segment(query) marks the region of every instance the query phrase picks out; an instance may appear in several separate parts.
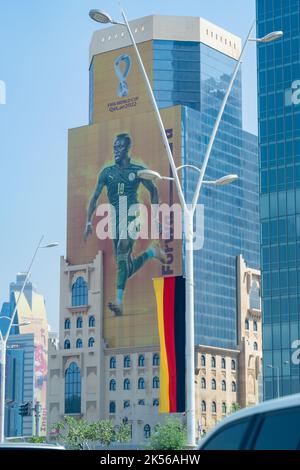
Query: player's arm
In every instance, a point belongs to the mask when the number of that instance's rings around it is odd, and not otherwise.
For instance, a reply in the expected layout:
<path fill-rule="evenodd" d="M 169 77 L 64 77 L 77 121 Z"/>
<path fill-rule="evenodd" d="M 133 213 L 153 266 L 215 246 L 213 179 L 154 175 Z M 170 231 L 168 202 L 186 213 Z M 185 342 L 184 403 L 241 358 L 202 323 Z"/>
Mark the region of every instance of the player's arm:
<path fill-rule="evenodd" d="M 105 170 L 103 170 L 99 175 L 96 187 L 88 206 L 87 217 L 86 225 L 84 233 L 84 239 L 86 240 L 88 237 L 92 232 L 92 222 L 93 216 L 95 212 L 98 199 L 105 185 Z"/>
<path fill-rule="evenodd" d="M 151 202 L 151 204 L 159 204 L 159 201 L 158 190 L 156 186 L 151 180 L 141 179 L 142 183 L 147 190 L 149 191 Z"/>

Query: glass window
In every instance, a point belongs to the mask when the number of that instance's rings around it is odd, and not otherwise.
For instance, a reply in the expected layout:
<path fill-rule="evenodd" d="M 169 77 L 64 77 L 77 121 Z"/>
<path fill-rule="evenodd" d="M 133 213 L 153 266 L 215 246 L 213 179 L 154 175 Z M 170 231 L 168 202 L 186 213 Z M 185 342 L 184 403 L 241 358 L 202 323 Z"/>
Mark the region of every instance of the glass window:
<path fill-rule="evenodd" d="M 82 348 L 83 346 L 83 344 L 82 339 L 78 338 L 76 342 L 76 348 Z"/>
<path fill-rule="evenodd" d="M 138 399 L 138 405 L 143 406 L 145 405 L 145 400 L 144 399 L 140 399 L 139 401 Z"/>
<path fill-rule="evenodd" d="M 214 368 L 216 367 L 216 360 L 214 356 L 212 356 L 211 361 L 211 367 Z"/>
<path fill-rule="evenodd" d="M 89 327 L 95 327 L 95 318 L 94 316 L 90 316 L 89 319 L 89 323 L 88 321 Z"/>
<path fill-rule="evenodd" d="M 67 338 L 64 342 L 64 349 L 70 349 L 70 340 L 68 339 Z"/>
<path fill-rule="evenodd" d="M 124 381 L 124 390 L 130 390 L 130 381 L 127 377 Z"/>
<path fill-rule="evenodd" d="M 206 412 L 206 403 L 207 402 L 203 401 L 201 403 L 201 410 L 202 412 Z"/>
<path fill-rule="evenodd" d="M 66 319 L 64 324 L 64 328 L 65 330 L 69 330 L 71 326 L 71 322 L 70 319 Z"/>
<path fill-rule="evenodd" d="M 222 380 L 222 391 L 226 391 L 226 381 L 224 380 Z"/>
<path fill-rule="evenodd" d="M 123 404 L 123 408 L 125 409 L 130 407 L 130 401 L 129 400 L 125 400 Z"/>
<path fill-rule="evenodd" d="M 206 382 L 205 378 L 201 378 L 201 388 L 204 389 L 206 388 Z"/>
<path fill-rule="evenodd" d="M 158 377 L 154 377 L 153 380 L 153 387 L 154 389 L 158 389 L 159 387 L 159 379 Z"/>
<path fill-rule="evenodd" d="M 214 379 L 212 379 L 211 384 L 211 388 L 212 390 L 216 390 L 216 380 Z"/>
<path fill-rule="evenodd" d="M 158 407 L 159 405 L 159 399 L 154 399 L 153 401 L 153 405 L 154 407 Z"/>
<path fill-rule="evenodd" d="M 253 348 L 254 346 L 254 351 L 258 351 L 258 346 L 257 342 L 254 342 Z"/>
<path fill-rule="evenodd" d="M 206 363 L 206 360 L 204 355 L 201 355 L 201 366 L 205 367 Z"/>
<path fill-rule="evenodd" d="M 256 331 L 257 331 L 258 327 L 257 326 L 257 321 L 254 320 L 253 325 L 253 330 Z"/>
<path fill-rule="evenodd" d="M 110 367 L 111 369 L 115 369 L 116 367 L 116 359 L 115 357 L 111 357 L 110 360 Z"/>
<path fill-rule="evenodd" d="M 245 419 L 247 420 L 240 421 L 235 424 L 226 426 L 222 429 L 216 434 L 212 436 L 212 437 L 202 449 L 209 450 L 238 450 L 240 449 L 246 435 L 249 425 L 250 419 Z"/>
<path fill-rule="evenodd" d="M 254 446 L 254 450 L 297 450 L 300 442 L 300 429 L 299 425 L 300 419 L 300 407 L 290 409 L 267 413 L 259 430 Z"/>
<path fill-rule="evenodd" d="M 231 368 L 232 370 L 236 370 L 236 364 L 235 360 L 232 360 L 231 363 Z"/>
<path fill-rule="evenodd" d="M 145 359 L 144 355 L 139 355 L 138 360 L 138 366 L 140 367 L 144 367 Z"/>
<path fill-rule="evenodd" d="M 144 378 L 139 378 L 138 383 L 138 389 L 145 389 L 145 382 Z"/>
<path fill-rule="evenodd" d="M 82 317 L 78 317 L 77 319 L 76 326 L 78 328 L 82 328 L 83 326 L 83 321 Z"/>
<path fill-rule="evenodd" d="M 236 392 L 236 390 L 237 390 L 235 381 L 232 381 L 232 392 Z"/>
<path fill-rule="evenodd" d="M 87 284 L 83 277 L 78 277 L 72 287 L 72 305 L 73 307 L 80 306 L 86 306 L 88 302 L 88 293 Z"/>
<path fill-rule="evenodd" d="M 222 358 L 221 361 L 221 365 L 222 369 L 226 369 L 226 362 L 225 358 Z"/>
<path fill-rule="evenodd" d="M 151 428 L 149 424 L 146 424 L 144 427 L 144 438 L 147 439 L 151 437 Z"/>
<path fill-rule="evenodd" d="M 109 386 L 109 390 L 112 391 L 116 391 L 116 382 L 113 378 L 112 380 L 110 380 Z"/>
<path fill-rule="evenodd" d="M 88 343 L 88 347 L 91 348 L 94 346 L 95 340 L 92 336 L 90 339 L 89 337 Z"/>
<path fill-rule="evenodd" d="M 227 407 L 225 402 L 223 402 L 222 405 L 222 414 L 226 414 L 227 410 Z"/>
<path fill-rule="evenodd" d="M 159 354 L 154 354 L 153 357 L 153 366 L 159 366 L 160 364 L 160 358 Z"/>
<path fill-rule="evenodd" d="M 111 401 L 109 405 L 109 413 L 115 413 L 116 411 L 116 405 L 115 401 Z"/>
<path fill-rule="evenodd" d="M 249 330 L 249 321 L 247 318 L 245 321 L 245 329 L 248 330 Z"/>
<path fill-rule="evenodd" d="M 217 409 L 216 404 L 216 402 L 213 401 L 211 405 L 211 409 L 212 413 L 216 413 L 216 407 Z"/>
<path fill-rule="evenodd" d="M 131 367 L 131 363 L 130 356 L 125 356 L 124 359 L 124 368 L 128 368 Z"/>
<path fill-rule="evenodd" d="M 76 363 L 72 362 L 68 368 L 65 373 L 65 414 L 80 413 L 81 411 L 81 377 L 80 370 Z"/>

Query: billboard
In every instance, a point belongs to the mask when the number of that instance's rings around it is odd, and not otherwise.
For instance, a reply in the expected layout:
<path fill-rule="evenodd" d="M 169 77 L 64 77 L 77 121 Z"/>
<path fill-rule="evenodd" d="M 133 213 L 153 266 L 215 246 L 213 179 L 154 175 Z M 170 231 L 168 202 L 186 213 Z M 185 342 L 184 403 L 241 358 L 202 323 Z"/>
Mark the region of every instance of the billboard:
<path fill-rule="evenodd" d="M 173 181 L 151 182 L 139 176 L 140 171 L 148 168 L 170 177 L 170 169 L 167 156 L 154 115 L 147 110 L 134 114 L 113 114 L 114 118 L 106 118 L 97 124 L 69 130 L 67 261 L 73 265 L 91 263 L 100 249 L 104 255 L 104 338 L 110 347 L 158 345 L 158 336 L 155 298 L 152 279 L 161 276 L 178 275 L 182 274 L 182 248 L 180 239 L 174 239 L 171 226 L 170 237 L 164 238 L 160 235 L 158 240 L 153 240 L 150 217 L 152 207 L 164 203 L 169 207 L 179 201 Z M 181 165 L 181 106 L 176 106 L 162 110 L 162 117 L 176 164 Z M 125 84 L 114 89 L 114 93 L 127 93 L 130 88 L 130 82 L 127 88 Z M 139 235 L 135 238 L 123 235 L 131 227 Z M 166 221 L 160 215 L 160 222 L 172 226 L 172 216 L 168 215 Z M 156 214 L 156 230 L 161 233 L 158 214 Z M 116 222 L 111 225 L 108 220 Z M 128 216 L 124 223 L 124 215 Z"/>

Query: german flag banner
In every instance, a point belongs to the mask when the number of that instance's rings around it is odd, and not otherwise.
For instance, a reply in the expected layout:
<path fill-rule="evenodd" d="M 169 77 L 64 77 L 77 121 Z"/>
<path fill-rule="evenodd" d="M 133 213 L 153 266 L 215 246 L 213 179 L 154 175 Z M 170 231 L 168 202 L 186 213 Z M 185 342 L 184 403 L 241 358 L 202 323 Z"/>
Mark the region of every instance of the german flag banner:
<path fill-rule="evenodd" d="M 159 335 L 160 339 L 160 402 L 159 411 L 162 413 L 170 413 L 185 412 L 185 346 L 186 342 L 185 309 L 185 279 L 180 275 L 175 277 L 154 278 L 154 287 L 156 298 Z"/>

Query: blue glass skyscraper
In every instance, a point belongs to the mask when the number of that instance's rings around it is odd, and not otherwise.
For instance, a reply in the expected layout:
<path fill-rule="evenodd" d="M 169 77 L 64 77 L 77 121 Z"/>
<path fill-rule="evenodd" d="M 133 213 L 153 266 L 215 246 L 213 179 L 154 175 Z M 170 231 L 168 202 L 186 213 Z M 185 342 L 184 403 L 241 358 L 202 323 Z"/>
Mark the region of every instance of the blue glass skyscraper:
<path fill-rule="evenodd" d="M 263 329 L 264 399 L 268 399 L 278 396 L 277 375 L 279 371 L 279 395 L 286 395 L 300 391 L 300 369 L 296 359 L 297 353 L 297 341 L 300 337 L 300 189 L 300 49 L 300 0 L 257 0 L 257 33 L 259 37 L 276 30 L 283 30 L 284 38 L 271 44 L 258 45 L 258 73 L 260 172 L 261 242 L 263 313 Z"/>

